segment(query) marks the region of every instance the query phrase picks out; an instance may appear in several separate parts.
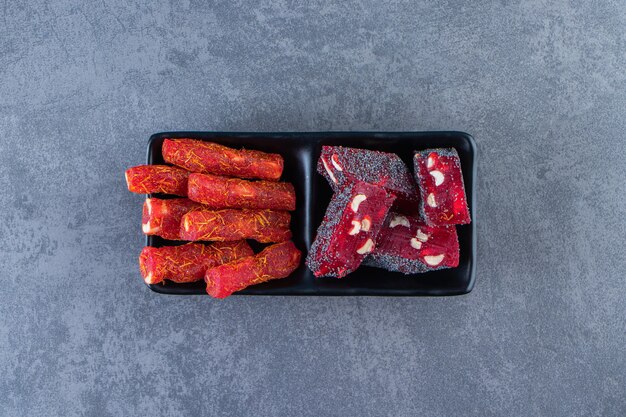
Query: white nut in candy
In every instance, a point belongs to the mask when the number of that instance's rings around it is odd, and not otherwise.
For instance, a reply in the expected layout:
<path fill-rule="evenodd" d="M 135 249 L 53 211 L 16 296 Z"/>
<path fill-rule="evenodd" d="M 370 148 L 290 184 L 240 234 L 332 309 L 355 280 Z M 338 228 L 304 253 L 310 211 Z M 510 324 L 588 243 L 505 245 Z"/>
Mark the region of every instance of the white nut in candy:
<path fill-rule="evenodd" d="M 363 194 L 357 194 L 353 199 L 351 203 L 351 208 L 354 213 L 358 212 L 359 207 L 362 202 L 368 198 Z"/>
<path fill-rule="evenodd" d="M 444 181 L 444 176 L 441 172 L 437 170 L 434 170 L 430 172 L 430 175 L 434 178 L 435 182 L 436 187 L 437 186 L 441 185 Z"/>
<path fill-rule="evenodd" d="M 325 159 L 322 156 L 321 160 L 324 166 L 324 167 L 332 181 L 335 183 L 337 183 L 338 182 L 332 171 L 328 165 Z"/>
<path fill-rule="evenodd" d="M 369 217 L 365 216 L 361 221 L 361 230 L 365 232 L 369 231 L 371 226 L 371 222 L 369 218 Z"/>
<path fill-rule="evenodd" d="M 390 229 L 400 225 L 401 226 L 410 227 L 410 223 L 408 219 L 407 218 L 403 216 L 397 215 L 392 218 L 389 225 Z"/>
<path fill-rule="evenodd" d="M 410 245 L 414 248 L 418 250 L 421 249 L 422 244 L 419 240 L 415 238 L 411 238 L 410 243 Z"/>
<path fill-rule="evenodd" d="M 333 154 L 331 157 L 331 162 L 334 167 L 339 171 L 343 171 L 343 169 L 339 163 L 338 160 L 338 158 L 336 154 Z"/>
<path fill-rule="evenodd" d="M 431 207 L 437 207 L 437 203 L 436 203 L 434 194 L 432 193 L 430 193 L 427 197 L 427 204 Z"/>
<path fill-rule="evenodd" d="M 431 256 L 425 256 L 424 259 L 427 264 L 431 266 L 435 266 L 439 265 L 442 261 L 444 257 L 444 256 L 442 253 L 441 255 Z"/>
<path fill-rule="evenodd" d="M 355 235 L 359 233 L 362 227 L 362 226 L 361 222 L 354 220 L 351 223 L 353 227 L 352 228 L 348 233 L 350 235 Z"/>
<path fill-rule="evenodd" d="M 155 232 L 157 230 L 153 230 L 153 229 L 150 223 L 150 220 L 146 221 L 148 222 L 142 224 L 142 230 L 144 234 L 147 234 Z"/>
<path fill-rule="evenodd" d="M 432 168 L 434 165 L 434 157 L 433 159 L 430 155 L 427 159 L 427 168 Z"/>
<path fill-rule="evenodd" d="M 152 208 L 152 199 L 148 197 L 145 201 L 145 208 L 147 212 L 148 220 L 144 223 L 142 223 L 142 230 L 144 234 L 154 234 L 159 232 L 160 230 L 158 223 L 158 221 L 156 225 L 151 224 Z M 165 206 L 163 209 L 163 213 L 167 213 Z"/>
<path fill-rule="evenodd" d="M 357 253 L 361 255 L 363 255 L 371 252 L 374 246 L 374 243 L 372 239 L 368 239 L 361 247 L 357 249 Z"/>
<path fill-rule="evenodd" d="M 144 279 L 145 283 L 148 284 L 154 284 L 153 279 L 153 273 L 152 271 L 148 273 L 148 274 Z"/>
<path fill-rule="evenodd" d="M 416 237 L 419 241 L 424 242 L 428 241 L 429 235 L 422 232 L 421 229 L 418 228 L 417 232 L 416 233 Z"/>

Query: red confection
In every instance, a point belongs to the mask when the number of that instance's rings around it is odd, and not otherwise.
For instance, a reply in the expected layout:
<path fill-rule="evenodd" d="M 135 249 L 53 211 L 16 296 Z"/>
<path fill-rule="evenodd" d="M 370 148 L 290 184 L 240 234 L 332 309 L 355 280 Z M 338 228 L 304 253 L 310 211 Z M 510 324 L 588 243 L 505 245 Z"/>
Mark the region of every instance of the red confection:
<path fill-rule="evenodd" d="M 190 172 L 180 168 L 164 165 L 142 165 L 127 169 L 125 173 L 126 180 L 129 191 L 136 193 L 144 194 L 159 193 L 183 196 L 187 196 L 187 180 Z"/>
<path fill-rule="evenodd" d="M 376 248 L 364 262 L 364 265 L 377 267 L 393 271 L 398 271 L 407 274 L 411 274 L 440 269 L 457 267 L 459 263 L 459 243 L 455 226 L 430 226 L 418 217 L 406 216 L 395 213 L 390 213 L 385 225 L 378 235 Z"/>
<path fill-rule="evenodd" d="M 450 225 L 471 223 L 470 215 L 467 204 L 459 156 L 454 148 L 442 148 L 440 149 L 429 149 L 424 151 L 416 152 L 414 158 L 415 174 L 421 194 L 420 209 L 421 214 L 428 224 L 437 225 Z"/>
<path fill-rule="evenodd" d="M 236 242 L 218 242 L 208 245 L 193 243 L 185 244 L 180 246 L 144 247 L 139 258 L 140 270 L 145 282 L 149 284 L 156 284 L 168 279 L 174 282 L 184 283 L 202 280 L 207 269 L 245 257 L 252 256 L 254 252 L 245 240 Z"/>
<path fill-rule="evenodd" d="M 283 169 L 283 159 L 280 155 L 251 150 L 238 150 L 214 143 L 190 139 L 165 139 L 161 149 L 165 161 L 194 172 L 210 173 L 211 174 L 244 178 L 255 178 L 273 181 L 277 181 L 281 176 Z"/>
<path fill-rule="evenodd" d="M 213 208 L 219 209 L 224 208 L 266 209 L 281 210 L 295 210 L 296 200 L 294 188 L 291 183 L 266 181 L 250 181 L 234 178 L 229 178 L 207 174 L 194 173 L 189 176 L 188 195 L 191 200 L 203 203 Z"/>
<path fill-rule="evenodd" d="M 262 243 L 281 242 L 291 239 L 291 233 L 289 226 L 291 217 L 289 212 L 268 210 L 240 210 L 234 209 L 212 210 L 203 209 L 192 211 L 184 215 L 181 222 L 180 235 L 184 240 L 197 241 L 234 241 L 244 239 L 253 239 Z"/>
<path fill-rule="evenodd" d="M 333 276 L 340 278 L 355 270 L 366 256 L 374 250 L 377 235 L 391 206 L 396 198 L 381 187 L 363 182 L 350 183 L 333 195 L 326 212 L 324 219 L 318 229 L 316 237 L 311 247 L 306 261 L 307 265 L 317 277 L 324 276 Z"/>
<path fill-rule="evenodd" d="M 318 172 L 325 177 L 335 192 L 341 189 L 346 183 L 361 181 L 380 186 L 396 195 L 399 199 L 398 203 L 404 201 L 403 205 L 412 205 L 417 208 L 418 193 L 416 185 L 408 169 L 402 160 L 396 154 L 370 150 L 336 146 L 323 146 L 317 167 Z"/>
<path fill-rule="evenodd" d="M 183 215 L 192 210 L 202 208 L 203 206 L 186 198 L 163 199 L 153 198 L 147 198 L 143 205 L 142 226 L 143 233 L 149 235 L 156 235 L 171 240 L 185 240 L 180 238 L 180 223 Z"/>
<path fill-rule="evenodd" d="M 251 285 L 262 283 L 274 279 L 284 278 L 288 276 L 300 265 L 301 254 L 292 241 L 270 245 L 257 255 L 246 257 L 233 262 L 208 269 L 205 276 L 206 288 L 208 294 L 216 298 L 226 298 L 234 292 L 241 290 Z"/>

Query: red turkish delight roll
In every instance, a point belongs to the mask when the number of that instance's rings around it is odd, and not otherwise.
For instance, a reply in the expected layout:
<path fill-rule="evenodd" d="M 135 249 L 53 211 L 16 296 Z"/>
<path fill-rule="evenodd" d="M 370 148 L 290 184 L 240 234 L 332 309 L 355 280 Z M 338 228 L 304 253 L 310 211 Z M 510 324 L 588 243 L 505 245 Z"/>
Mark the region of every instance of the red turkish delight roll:
<path fill-rule="evenodd" d="M 262 243 L 279 242 L 288 241 L 291 237 L 289 226 L 291 217 L 289 212 L 268 210 L 240 210 L 234 209 L 212 210 L 203 209 L 192 211 L 184 215 L 181 222 L 180 235 L 184 240 L 195 241 L 232 241 L 244 239 L 253 239 Z"/>
<path fill-rule="evenodd" d="M 233 262 L 208 269 L 205 276 L 206 288 L 208 294 L 216 298 L 226 298 L 234 292 L 239 291 L 249 286 L 275 279 L 288 277 L 300 264 L 301 253 L 291 241 L 270 245 L 257 255 L 246 257 Z"/>
<path fill-rule="evenodd" d="M 183 215 L 192 210 L 203 208 L 202 204 L 190 200 L 186 198 L 163 199 L 153 198 L 148 198 L 144 201 L 142 220 L 142 229 L 144 234 L 149 235 L 156 235 L 171 240 L 185 240 L 180 237 L 180 226 Z"/>
<path fill-rule="evenodd" d="M 187 196 L 187 180 L 190 173 L 183 169 L 176 167 L 164 165 L 142 165 L 127 169 L 125 173 L 126 180 L 129 191 L 136 193 L 145 194 L 157 193 L 170 194 L 181 196 Z"/>
<path fill-rule="evenodd" d="M 416 207 L 419 196 L 415 182 L 407 167 L 397 154 L 363 149 L 335 146 L 323 146 L 317 167 L 318 172 L 325 177 L 335 192 L 341 189 L 346 183 L 361 181 L 380 186 L 393 193 L 401 200 L 412 201 Z"/>
<path fill-rule="evenodd" d="M 167 279 L 179 283 L 187 283 L 202 280 L 207 269 L 253 255 L 253 251 L 246 241 L 236 242 L 218 242 L 209 245 L 190 243 L 179 246 L 149 247 L 144 247 L 139 258 L 140 270 L 146 284 L 157 284 Z"/>
<path fill-rule="evenodd" d="M 362 264 L 377 267 L 392 271 L 398 271 L 407 274 L 426 272 L 432 270 L 457 267 L 459 263 L 459 243 L 455 226 L 430 226 L 418 217 L 406 216 L 395 213 L 390 213 L 385 225 L 378 235 L 376 248 Z"/>
<path fill-rule="evenodd" d="M 213 208 L 219 209 L 224 208 L 266 209 L 281 210 L 295 210 L 296 200 L 294 188 L 292 183 L 267 181 L 250 181 L 234 178 L 229 178 L 207 174 L 194 173 L 189 176 L 188 195 L 191 200 L 203 203 Z"/>
<path fill-rule="evenodd" d="M 389 209 L 395 200 L 395 196 L 381 187 L 363 182 L 350 183 L 333 195 L 326 212 L 324 219 L 318 229 L 316 237 L 309 251 L 306 263 L 317 277 L 326 276 L 343 277 L 357 268 L 365 257 L 374 250 L 377 236 Z"/>
<path fill-rule="evenodd" d="M 280 178 L 283 170 L 283 159 L 281 155 L 252 150 L 238 150 L 214 143 L 190 139 L 165 139 L 162 146 L 163 159 L 167 162 L 179 166 L 193 172 L 199 172 L 211 174 L 244 178 L 253 178 L 276 181 Z"/>
<path fill-rule="evenodd" d="M 421 193 L 420 213 L 429 225 L 450 225 L 471 223 L 470 215 L 467 205 L 460 161 L 457 152 L 454 148 L 442 148 L 438 149 L 429 149 L 414 153 L 415 176 Z"/>

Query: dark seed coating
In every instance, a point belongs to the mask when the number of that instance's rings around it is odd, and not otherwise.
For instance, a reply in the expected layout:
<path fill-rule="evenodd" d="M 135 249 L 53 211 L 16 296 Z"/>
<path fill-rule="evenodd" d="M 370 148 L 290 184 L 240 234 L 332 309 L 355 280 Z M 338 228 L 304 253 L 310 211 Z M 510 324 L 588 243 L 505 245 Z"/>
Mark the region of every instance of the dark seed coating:
<path fill-rule="evenodd" d="M 323 146 L 317 168 L 318 172 L 325 177 L 335 192 L 349 182 L 361 181 L 380 186 L 393 193 L 400 199 L 413 200 L 418 200 L 417 187 L 406 165 L 396 154 L 370 150 L 337 146 Z"/>
<path fill-rule="evenodd" d="M 432 270 L 447 268 L 443 266 L 433 269 L 429 269 L 419 259 L 409 259 L 388 254 L 371 254 L 363 263 L 364 266 L 376 267 L 390 271 L 402 272 L 406 274 L 412 274 L 423 273 Z"/>

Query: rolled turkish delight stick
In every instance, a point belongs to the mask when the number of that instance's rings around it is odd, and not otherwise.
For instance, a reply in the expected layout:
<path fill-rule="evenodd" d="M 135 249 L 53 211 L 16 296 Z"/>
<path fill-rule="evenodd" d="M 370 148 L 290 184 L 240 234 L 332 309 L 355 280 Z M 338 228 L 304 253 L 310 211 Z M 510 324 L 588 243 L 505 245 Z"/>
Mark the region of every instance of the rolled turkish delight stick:
<path fill-rule="evenodd" d="M 180 237 L 180 226 L 183 215 L 195 209 L 201 209 L 203 205 L 185 198 L 164 199 L 154 198 L 147 198 L 144 203 L 142 218 L 142 229 L 144 234 L 149 235 L 156 235 L 171 240 L 185 240 Z"/>
<path fill-rule="evenodd" d="M 377 267 L 392 271 L 396 271 L 408 274 L 412 274 L 447 268 L 457 267 L 459 263 L 459 243 L 455 226 L 430 226 L 418 217 L 407 216 L 396 213 L 390 213 L 384 226 L 378 235 L 376 248 L 363 263 L 363 265 Z"/>
<path fill-rule="evenodd" d="M 420 213 L 429 225 L 453 225 L 471 223 L 470 215 L 467 204 L 460 161 L 457 151 L 453 148 L 442 148 L 438 149 L 429 149 L 414 153 L 415 176 L 421 193 Z"/>
<path fill-rule="evenodd" d="M 415 182 L 404 162 L 396 154 L 370 150 L 337 146 L 323 146 L 317 167 L 318 172 L 325 177 L 335 192 L 339 190 L 349 182 L 361 181 L 380 186 L 393 193 L 401 200 L 413 201 L 417 207 L 418 194 Z"/>
<path fill-rule="evenodd" d="M 208 269 L 205 276 L 206 288 L 208 294 L 216 298 L 226 298 L 234 292 L 239 291 L 249 286 L 275 279 L 288 277 L 300 264 L 301 258 L 301 253 L 291 241 L 270 245 L 257 255 L 246 257 L 233 262 Z"/>
<path fill-rule="evenodd" d="M 382 187 L 362 182 L 350 183 L 333 195 L 306 260 L 307 265 L 317 277 L 330 276 L 341 278 L 353 271 L 359 266 L 364 258 L 375 249 L 377 235 L 391 206 L 395 199 L 394 195 L 388 192 Z"/>
<path fill-rule="evenodd" d="M 125 173 L 126 180 L 129 191 L 136 193 L 144 194 L 159 193 L 183 196 L 187 196 L 187 183 L 189 172 L 183 169 L 176 167 L 164 165 L 142 165 L 127 169 Z"/>
<path fill-rule="evenodd" d="M 150 247 L 144 247 L 139 258 L 140 270 L 145 282 L 149 284 L 157 284 L 167 279 L 179 283 L 184 283 L 202 280 L 207 269 L 242 258 L 253 255 L 253 251 L 246 241 L 239 241 L 235 242 L 218 242 L 208 245 L 195 243 L 191 243 L 178 246 Z"/>
<path fill-rule="evenodd" d="M 179 166 L 193 172 L 197 172 L 244 178 L 252 178 L 277 181 L 282 174 L 284 161 L 281 155 L 252 150 L 238 150 L 214 143 L 190 139 L 165 139 L 162 146 L 163 159 L 167 162 Z"/>
<path fill-rule="evenodd" d="M 197 241 L 233 241 L 243 239 L 252 239 L 262 243 L 279 242 L 288 241 L 291 237 L 291 232 L 289 228 L 291 216 L 287 211 L 261 210 L 242 210 L 234 209 L 212 210 L 204 209 L 200 210 L 194 210 L 184 215 L 181 222 L 180 235 L 184 240 Z"/>
<path fill-rule="evenodd" d="M 250 181 L 241 179 L 218 176 L 207 174 L 194 173 L 189 176 L 188 193 L 190 199 L 207 205 L 215 209 L 226 208 L 262 209 L 284 210 L 295 211 L 296 200 L 294 188 L 292 183 L 267 181 Z"/>

